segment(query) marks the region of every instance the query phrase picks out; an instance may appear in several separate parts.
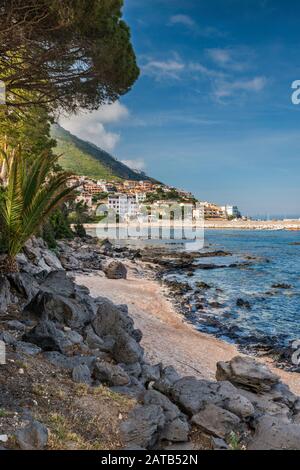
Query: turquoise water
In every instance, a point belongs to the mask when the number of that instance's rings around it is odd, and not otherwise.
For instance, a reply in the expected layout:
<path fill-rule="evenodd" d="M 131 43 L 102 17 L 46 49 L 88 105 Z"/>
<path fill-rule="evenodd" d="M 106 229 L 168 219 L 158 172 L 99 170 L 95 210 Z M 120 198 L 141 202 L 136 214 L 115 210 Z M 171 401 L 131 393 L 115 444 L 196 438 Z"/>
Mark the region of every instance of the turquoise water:
<path fill-rule="evenodd" d="M 300 232 L 278 231 L 236 231 L 206 230 L 205 235 L 205 249 L 214 250 L 219 249 L 231 252 L 234 255 L 224 258 L 210 258 L 200 259 L 199 262 L 226 265 L 234 263 L 242 264 L 237 267 L 227 267 L 210 270 L 197 270 L 192 278 L 183 273 L 175 276 L 195 287 L 196 282 L 200 280 L 210 285 L 211 289 L 206 290 L 203 295 L 206 299 L 203 310 L 198 310 L 194 307 L 193 321 L 200 330 L 215 334 L 225 339 L 247 344 L 264 343 L 279 347 L 286 347 L 293 341 L 300 338 Z M 242 298 L 250 303 L 251 308 L 238 307 L 236 303 L 238 298 Z M 271 285 L 284 283 L 292 286 L 287 289 L 275 288 Z M 210 306 L 211 301 L 221 304 L 216 308 Z M 242 266 L 247 261 L 250 266 Z M 248 257 L 255 257 L 250 261 Z"/>

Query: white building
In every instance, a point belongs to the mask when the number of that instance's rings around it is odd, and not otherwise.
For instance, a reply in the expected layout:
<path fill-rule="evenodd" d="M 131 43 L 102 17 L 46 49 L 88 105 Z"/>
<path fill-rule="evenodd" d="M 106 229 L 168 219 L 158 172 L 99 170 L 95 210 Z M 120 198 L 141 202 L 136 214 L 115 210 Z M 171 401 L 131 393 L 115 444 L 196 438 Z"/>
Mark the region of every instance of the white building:
<path fill-rule="evenodd" d="M 108 209 L 113 210 L 119 215 L 121 219 L 124 219 L 136 216 L 139 212 L 139 204 L 136 195 L 132 195 L 120 194 L 115 194 L 108 197 Z"/>
<path fill-rule="evenodd" d="M 227 205 L 226 206 L 222 206 L 221 208 L 224 212 L 226 216 L 227 217 L 240 218 L 241 216 L 241 214 L 237 206 Z"/>

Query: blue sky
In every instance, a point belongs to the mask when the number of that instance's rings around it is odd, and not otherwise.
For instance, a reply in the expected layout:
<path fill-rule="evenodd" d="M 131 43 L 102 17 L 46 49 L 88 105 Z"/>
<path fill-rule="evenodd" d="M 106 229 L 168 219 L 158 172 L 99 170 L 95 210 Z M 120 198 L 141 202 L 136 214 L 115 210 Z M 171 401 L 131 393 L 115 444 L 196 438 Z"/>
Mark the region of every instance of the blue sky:
<path fill-rule="evenodd" d="M 125 0 L 124 16 L 131 28 L 133 41 L 141 71 L 141 77 L 130 92 L 111 107 L 107 106 L 92 114 L 63 120 L 63 125 L 81 137 L 91 140 L 108 150 L 121 160 L 144 170 L 149 174 L 167 183 L 190 190 L 200 199 L 223 203 L 237 204 L 244 214 L 300 214 L 300 107 L 291 103 L 291 83 L 300 78 L 300 3 L 293 0 L 174 0 Z"/>

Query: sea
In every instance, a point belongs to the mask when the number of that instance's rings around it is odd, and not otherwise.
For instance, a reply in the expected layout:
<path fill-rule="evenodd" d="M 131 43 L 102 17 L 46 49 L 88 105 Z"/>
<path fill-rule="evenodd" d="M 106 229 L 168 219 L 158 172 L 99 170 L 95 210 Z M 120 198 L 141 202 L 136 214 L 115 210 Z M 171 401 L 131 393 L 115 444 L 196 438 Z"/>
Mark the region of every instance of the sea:
<path fill-rule="evenodd" d="M 230 256 L 200 258 L 194 262 L 223 266 L 216 269 L 196 269 L 192 276 L 185 270 L 166 275 L 167 279 L 187 283 L 193 289 L 186 295 L 191 311 L 190 319 L 198 330 L 217 336 L 226 341 L 248 346 L 262 345 L 271 346 L 274 350 L 288 348 L 296 341 L 300 341 L 300 231 L 266 230 L 206 230 L 204 232 L 204 243 L 198 241 L 174 240 L 170 242 L 163 240 L 126 240 L 116 244 L 137 247 L 163 244 L 171 249 L 203 252 L 221 250 L 229 252 Z M 210 287 L 202 293 L 204 304 L 202 310 L 193 305 L 193 292 L 197 292 L 198 282 L 204 282 Z"/>
<path fill-rule="evenodd" d="M 213 334 L 227 341 L 249 345 L 266 344 L 278 349 L 290 347 L 294 341 L 300 340 L 300 232 L 286 231 L 205 230 L 205 244 L 201 251 L 209 251 L 222 250 L 231 254 L 225 257 L 199 258 L 199 263 L 218 265 L 223 266 L 217 269 L 197 269 L 192 277 L 184 271 L 168 276 L 182 282 L 186 282 L 196 291 L 198 282 L 205 282 L 209 287 L 205 292 L 206 306 L 198 312 L 195 306 L 192 321 L 199 330 Z"/>

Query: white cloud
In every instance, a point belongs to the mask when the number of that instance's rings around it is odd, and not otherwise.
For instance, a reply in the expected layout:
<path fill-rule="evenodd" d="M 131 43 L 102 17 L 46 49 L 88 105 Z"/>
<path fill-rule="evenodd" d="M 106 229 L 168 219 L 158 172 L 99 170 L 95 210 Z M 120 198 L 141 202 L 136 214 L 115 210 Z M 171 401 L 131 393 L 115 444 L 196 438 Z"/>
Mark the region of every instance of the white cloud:
<path fill-rule="evenodd" d="M 142 159 L 130 159 L 126 160 L 121 160 L 121 164 L 122 163 L 126 165 L 130 168 L 134 170 L 140 171 L 144 171 L 146 167 L 145 161 Z"/>
<path fill-rule="evenodd" d="M 265 87 L 267 83 L 267 79 L 264 77 L 254 77 L 253 79 L 245 80 L 247 79 L 241 80 L 235 80 L 230 82 L 228 81 L 218 81 L 215 87 L 214 96 L 219 100 L 233 96 L 237 92 L 241 91 L 242 92 L 258 92 L 262 91 Z"/>
<path fill-rule="evenodd" d="M 60 125 L 78 137 L 91 142 L 108 151 L 113 151 L 120 139 L 120 135 L 117 133 L 108 131 L 104 125 L 111 123 L 116 123 L 129 116 L 129 112 L 127 108 L 118 101 L 110 105 L 103 105 L 96 111 L 88 113 L 82 112 L 70 117 L 62 117 L 60 120 Z"/>
<path fill-rule="evenodd" d="M 177 59 L 170 59 L 165 61 L 155 60 L 149 60 L 142 68 L 143 73 L 150 76 L 153 76 L 158 79 L 171 78 L 178 79 L 180 74 L 185 68 L 185 64 L 181 60 Z"/>
<path fill-rule="evenodd" d="M 182 14 L 178 14 L 170 17 L 169 24 L 171 25 L 175 25 L 180 24 L 185 26 L 191 28 L 195 27 L 196 23 L 195 22 L 190 16 Z"/>
<path fill-rule="evenodd" d="M 245 47 L 237 47 L 235 48 L 217 48 L 207 49 L 206 52 L 207 56 L 218 66 L 222 68 L 239 72 L 245 71 L 251 67 L 251 60 L 254 56 L 254 52 L 250 49 Z"/>
<path fill-rule="evenodd" d="M 231 55 L 229 51 L 225 49 L 220 49 L 214 48 L 216 49 L 210 49 L 206 52 L 208 52 L 208 54 L 213 61 L 219 65 L 223 66 L 227 64 L 231 61 Z"/>

